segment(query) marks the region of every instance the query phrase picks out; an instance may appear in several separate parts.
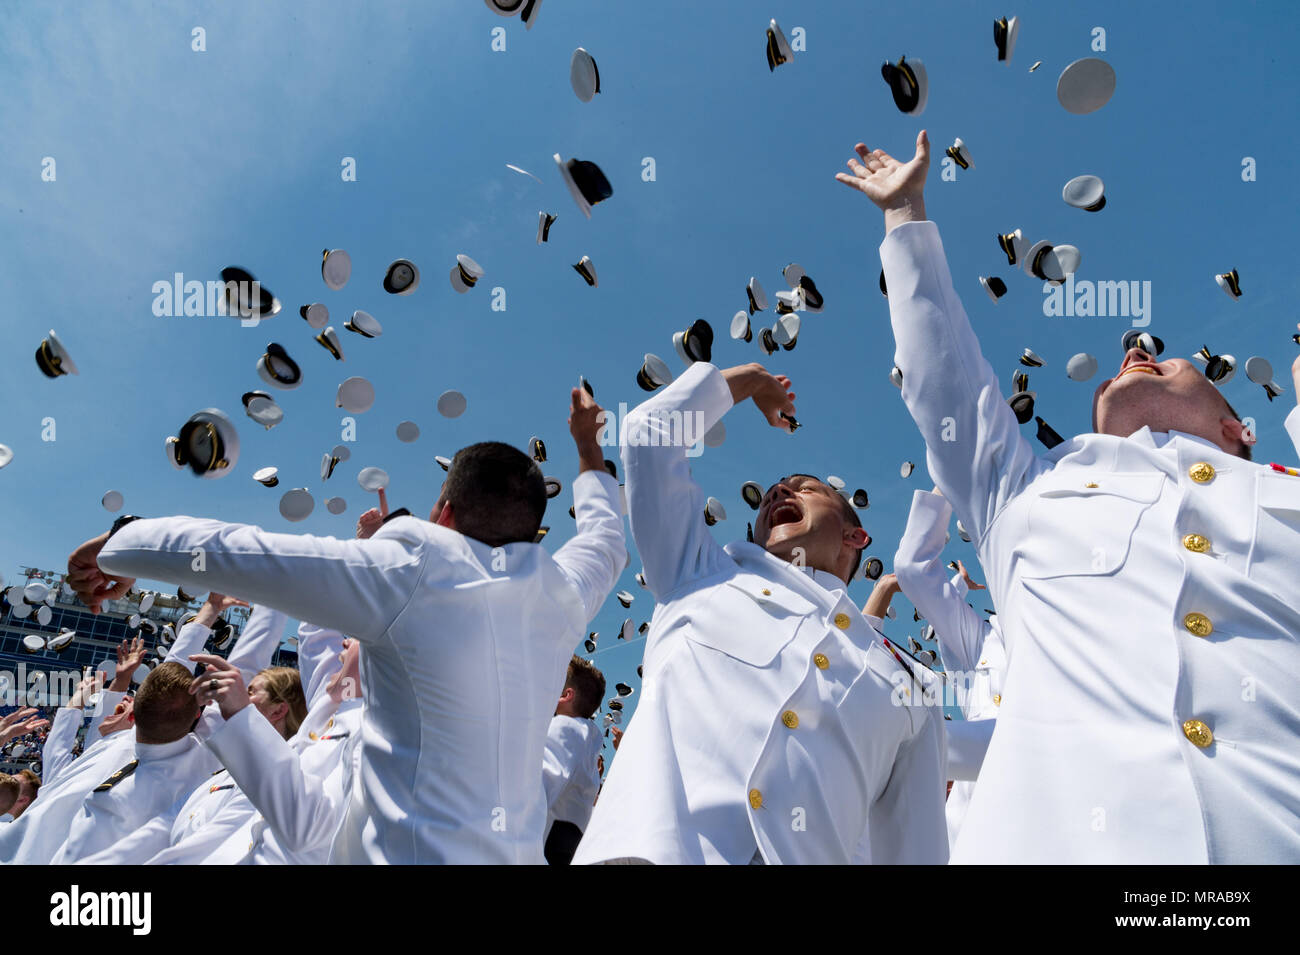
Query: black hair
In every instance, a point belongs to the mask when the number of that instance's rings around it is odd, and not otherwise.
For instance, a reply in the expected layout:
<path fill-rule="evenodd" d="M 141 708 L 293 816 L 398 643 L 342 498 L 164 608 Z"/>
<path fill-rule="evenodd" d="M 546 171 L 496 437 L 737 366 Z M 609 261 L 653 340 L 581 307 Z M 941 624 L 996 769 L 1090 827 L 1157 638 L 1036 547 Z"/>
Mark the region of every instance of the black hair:
<path fill-rule="evenodd" d="M 492 547 L 518 542 L 532 542 L 535 538 L 546 508 L 547 498 L 543 475 L 531 458 L 520 450 L 502 442 L 482 442 L 460 449 L 453 459 L 443 491 L 443 499 L 452 506 L 456 531 Z"/>

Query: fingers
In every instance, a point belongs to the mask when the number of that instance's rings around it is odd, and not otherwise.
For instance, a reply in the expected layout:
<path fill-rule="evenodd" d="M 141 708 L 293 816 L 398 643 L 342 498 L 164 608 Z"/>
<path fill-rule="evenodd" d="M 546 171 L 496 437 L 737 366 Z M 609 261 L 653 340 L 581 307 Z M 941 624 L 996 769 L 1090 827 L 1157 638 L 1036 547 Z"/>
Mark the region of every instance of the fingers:
<path fill-rule="evenodd" d="M 189 659 L 194 662 L 203 664 L 208 668 L 203 676 L 216 673 L 223 673 L 238 672 L 236 668 L 226 659 L 217 655 L 201 653 L 190 655 Z"/>
<path fill-rule="evenodd" d="M 929 142 L 926 129 L 922 129 L 918 134 L 916 144 L 916 151 L 915 158 L 928 162 L 929 154 Z"/>
<path fill-rule="evenodd" d="M 387 517 L 389 513 L 389 507 L 386 496 L 386 492 L 384 488 L 379 488 L 378 495 L 380 507 L 380 517 Z"/>

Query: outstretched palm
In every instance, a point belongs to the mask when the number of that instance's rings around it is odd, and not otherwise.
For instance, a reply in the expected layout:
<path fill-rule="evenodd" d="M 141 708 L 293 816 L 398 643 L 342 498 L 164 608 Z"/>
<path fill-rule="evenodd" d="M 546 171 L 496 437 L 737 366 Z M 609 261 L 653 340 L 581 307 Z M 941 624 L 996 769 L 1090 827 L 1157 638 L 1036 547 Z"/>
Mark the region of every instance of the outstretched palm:
<path fill-rule="evenodd" d="M 879 149 L 870 150 L 860 142 L 855 147 L 857 158 L 848 160 L 849 173 L 837 173 L 837 180 L 864 193 L 875 204 L 884 210 L 896 207 L 903 202 L 922 195 L 929 164 L 929 143 L 926 131 L 918 133 L 915 156 L 905 164 Z"/>

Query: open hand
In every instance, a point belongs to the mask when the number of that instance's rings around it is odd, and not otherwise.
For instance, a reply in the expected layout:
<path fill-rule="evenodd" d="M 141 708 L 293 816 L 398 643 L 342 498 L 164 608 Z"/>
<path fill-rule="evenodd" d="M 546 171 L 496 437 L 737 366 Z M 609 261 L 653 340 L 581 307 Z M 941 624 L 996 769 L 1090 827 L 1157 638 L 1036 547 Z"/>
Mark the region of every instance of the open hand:
<path fill-rule="evenodd" d="M 98 566 L 97 559 L 109 536 L 107 532 L 80 545 L 69 557 L 66 582 L 92 614 L 100 614 L 104 601 L 118 599 L 128 593 L 136 579 L 104 574 Z"/>
<path fill-rule="evenodd" d="M 250 703 L 250 698 L 240 670 L 224 658 L 211 654 L 194 654 L 189 660 L 206 665 L 204 673 L 193 680 L 189 691 L 196 699 L 201 707 L 213 702 L 217 703 L 224 719 L 228 720 Z"/>

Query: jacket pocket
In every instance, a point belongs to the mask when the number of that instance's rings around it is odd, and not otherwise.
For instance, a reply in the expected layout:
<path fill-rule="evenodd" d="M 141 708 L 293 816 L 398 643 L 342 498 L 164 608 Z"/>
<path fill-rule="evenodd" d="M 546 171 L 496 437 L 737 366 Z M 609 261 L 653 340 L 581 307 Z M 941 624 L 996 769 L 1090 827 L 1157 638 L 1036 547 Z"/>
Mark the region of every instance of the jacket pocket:
<path fill-rule="evenodd" d="M 1032 495 L 1026 536 L 1017 548 L 1020 576 L 1031 579 L 1047 579 L 1066 576 L 1092 576 L 1113 574 L 1125 564 L 1138 521 L 1157 499 L 1166 476 L 1159 473 L 1121 473 L 1100 471 L 1094 474 L 1072 468 L 1065 473 L 1051 472 L 1034 482 L 1026 492 Z"/>
<path fill-rule="evenodd" d="M 725 654 L 752 666 L 763 667 L 771 663 L 786 645 L 793 640 L 799 628 L 816 609 L 812 603 L 797 593 L 756 575 L 742 573 L 693 595 L 691 600 L 702 612 L 691 616 L 684 633 L 690 641 Z"/>

